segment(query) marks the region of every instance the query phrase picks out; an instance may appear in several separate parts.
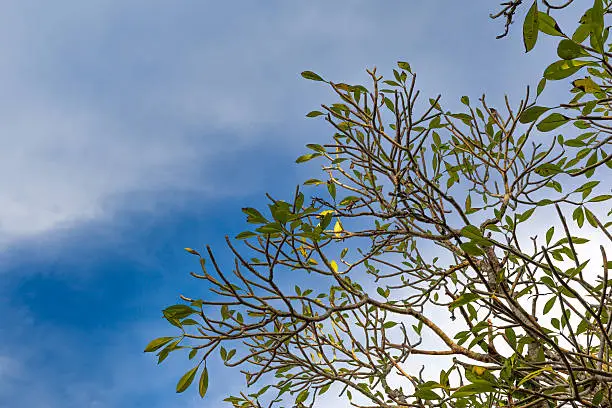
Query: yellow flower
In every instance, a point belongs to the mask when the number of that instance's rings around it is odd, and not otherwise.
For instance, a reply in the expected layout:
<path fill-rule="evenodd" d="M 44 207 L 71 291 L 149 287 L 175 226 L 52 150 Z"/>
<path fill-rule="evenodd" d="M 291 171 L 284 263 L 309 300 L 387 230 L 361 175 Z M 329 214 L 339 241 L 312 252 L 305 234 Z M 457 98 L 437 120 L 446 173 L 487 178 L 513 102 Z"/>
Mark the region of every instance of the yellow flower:
<path fill-rule="evenodd" d="M 480 376 L 481 376 L 488 370 L 484 367 L 478 366 L 473 366 L 472 368 L 472 372 L 477 375 Z"/>
<path fill-rule="evenodd" d="M 340 221 L 341 220 L 337 220 L 334 226 L 333 230 L 336 238 L 340 238 L 342 237 L 342 233 L 344 230 Z"/>

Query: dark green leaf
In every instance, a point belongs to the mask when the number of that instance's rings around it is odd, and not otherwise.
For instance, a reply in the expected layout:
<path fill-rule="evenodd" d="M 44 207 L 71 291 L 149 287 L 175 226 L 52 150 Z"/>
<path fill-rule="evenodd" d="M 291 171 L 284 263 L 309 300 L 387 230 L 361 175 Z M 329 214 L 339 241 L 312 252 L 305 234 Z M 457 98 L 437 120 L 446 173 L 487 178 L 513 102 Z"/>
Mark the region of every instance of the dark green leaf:
<path fill-rule="evenodd" d="M 513 329 L 509 327 L 505 329 L 505 334 L 508 340 L 508 342 L 511 347 L 516 348 L 516 335 Z"/>
<path fill-rule="evenodd" d="M 183 392 L 190 386 L 194 379 L 198 368 L 198 366 L 197 366 L 185 373 L 178 382 L 176 387 L 176 391 L 177 393 L 181 393 Z"/>
<path fill-rule="evenodd" d="M 553 113 L 545 118 L 537 124 L 537 129 L 542 132 L 547 132 L 555 129 L 565 124 L 571 119 L 566 116 L 558 113 Z"/>
<path fill-rule="evenodd" d="M 466 254 L 473 256 L 479 256 L 484 254 L 484 252 L 475 244 L 471 242 L 465 242 L 460 245 L 461 249 L 466 252 Z"/>
<path fill-rule="evenodd" d="M 175 319 L 182 319 L 198 311 L 187 305 L 181 304 L 177 304 L 164 309 L 164 315 L 171 317 Z"/>
<path fill-rule="evenodd" d="M 591 401 L 591 403 L 595 406 L 599 406 L 603 400 L 604 396 L 605 390 L 606 389 L 602 388 L 594 395 Z"/>
<path fill-rule="evenodd" d="M 306 144 L 306 147 L 317 152 L 324 153 L 325 153 L 326 150 L 325 149 L 322 145 L 318 144 Z"/>
<path fill-rule="evenodd" d="M 242 232 L 237 235 L 236 235 L 235 239 L 240 240 L 242 240 L 250 238 L 257 236 L 257 234 L 250 231 L 245 231 L 243 232 Z"/>
<path fill-rule="evenodd" d="M 334 199 L 335 201 L 336 193 L 336 186 L 334 182 L 332 181 L 328 181 L 327 184 L 327 188 L 329 193 L 333 200 Z"/>
<path fill-rule="evenodd" d="M 205 367 L 201 374 L 199 384 L 199 393 L 202 398 L 204 398 L 208 388 L 208 379 L 209 381 L 207 368 Z"/>
<path fill-rule="evenodd" d="M 532 122 L 536 120 L 544 113 L 551 109 L 551 108 L 540 106 L 533 106 L 526 109 L 520 116 L 519 121 L 522 123 L 528 123 Z"/>
<path fill-rule="evenodd" d="M 527 53 L 534 47 L 536 43 L 539 30 L 538 25 L 538 16 L 537 1 L 534 1 L 525 18 L 523 26 L 523 42 Z"/>
<path fill-rule="evenodd" d="M 565 60 L 570 60 L 586 55 L 588 55 L 580 45 L 568 39 L 564 39 L 560 41 L 557 49 L 557 53 L 559 57 Z"/>
<path fill-rule="evenodd" d="M 472 225 L 464 227 L 461 231 L 461 235 L 471 240 L 473 244 L 478 245 L 487 246 L 491 246 L 492 242 L 484 237 L 480 229 Z"/>
<path fill-rule="evenodd" d="M 539 166 L 533 171 L 537 174 L 543 177 L 548 177 L 552 175 L 558 174 L 563 172 L 563 170 L 557 165 L 550 163 L 545 163 L 540 166 Z"/>
<path fill-rule="evenodd" d="M 539 96 L 543 91 L 546 85 L 546 80 L 547 79 L 543 78 L 539 81 L 537 88 L 537 95 Z"/>
<path fill-rule="evenodd" d="M 255 230 L 259 232 L 261 233 L 270 234 L 272 234 L 277 233 L 282 231 L 282 228 L 280 224 L 276 222 L 272 222 L 274 223 L 269 223 L 260 227 Z"/>
<path fill-rule="evenodd" d="M 306 79 L 317 81 L 324 81 L 322 77 L 321 77 L 317 74 L 311 71 L 305 71 L 301 73 L 301 76 Z"/>
<path fill-rule="evenodd" d="M 306 154 L 301 156 L 296 159 L 296 163 L 301 163 L 306 162 L 314 158 L 321 156 L 321 154 L 319 153 L 312 153 L 310 154 Z"/>
<path fill-rule="evenodd" d="M 489 383 L 481 382 L 483 383 L 475 383 L 466 385 L 459 388 L 451 395 L 451 398 L 457 398 L 469 396 L 494 391 L 494 387 Z"/>
<path fill-rule="evenodd" d="M 544 307 L 543 313 L 546 314 L 551 310 L 555 303 L 557 298 L 555 296 L 552 297 L 547 301 Z"/>
<path fill-rule="evenodd" d="M 247 214 L 247 222 L 249 223 L 258 224 L 267 223 L 268 221 L 259 211 L 253 208 L 245 207 L 246 208 L 242 208 L 242 212 L 246 214 Z"/>
<path fill-rule="evenodd" d="M 461 235 L 469 239 L 478 239 L 478 238 L 482 239 L 483 235 L 479 228 L 476 228 L 478 227 L 471 225 L 469 225 L 461 229 Z"/>

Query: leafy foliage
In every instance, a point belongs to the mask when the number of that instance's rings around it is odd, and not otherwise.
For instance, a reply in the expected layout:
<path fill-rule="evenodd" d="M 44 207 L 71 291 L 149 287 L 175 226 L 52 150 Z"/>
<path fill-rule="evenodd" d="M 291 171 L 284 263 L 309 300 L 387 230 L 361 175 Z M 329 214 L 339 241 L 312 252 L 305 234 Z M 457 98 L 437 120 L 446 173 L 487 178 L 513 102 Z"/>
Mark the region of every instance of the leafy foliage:
<path fill-rule="evenodd" d="M 610 110 L 612 68 L 604 16 L 611 12 L 610 1 L 595 0 L 569 36 L 548 12 L 574 4 L 572 0 L 554 8 L 546 1 L 534 2 L 527 11 L 523 26 L 524 47 L 531 52 L 543 35 L 559 39 L 557 53 L 560 59 L 546 67 L 534 97 L 528 88 L 523 100 L 513 106 L 507 97 L 503 109 L 494 109 L 483 96 L 475 105 L 462 96 L 463 111 L 443 110 L 441 96 L 422 101 L 416 87 L 416 77 L 407 62 L 399 62 L 390 80 L 369 69 L 370 87 L 331 82 L 308 70 L 301 76 L 328 85 L 339 100 L 306 116 L 326 120 L 335 133 L 328 145 L 309 144 L 297 163 L 320 160 L 326 178 L 307 180 L 288 202 L 270 197 L 268 209 L 243 208 L 252 229 L 237 235 L 240 244 L 226 240 L 236 259 L 231 273 L 219 264 L 209 246 L 204 256 L 190 247 L 185 250 L 198 258 L 202 272 L 191 274 L 208 285 L 211 293 L 200 300 L 182 296 L 183 303 L 165 308 L 162 316 L 180 331 L 179 336 L 155 338 L 144 350 L 157 353 L 160 363 L 173 351 L 185 349 L 197 363 L 177 383 L 177 393 L 186 390 L 200 371 L 199 392 L 203 397 L 209 385 L 206 364 L 216 350 L 226 366 L 240 367 L 252 392 L 226 398 L 234 407 L 259 407 L 285 403 L 295 406 L 314 406 L 333 385 L 354 406 L 397 407 L 611 407 L 612 397 L 612 281 L 604 245 L 598 259 L 579 250 L 597 230 L 611 241 L 610 222 L 599 218 L 611 195 L 602 193 L 600 180 L 612 166 L 608 151 L 612 138 Z M 570 89 L 570 100 L 553 107 L 536 104 L 548 81 L 564 81 Z M 417 354 L 449 363 L 436 377 L 428 377 L 410 363 Z M 494 18 L 505 17 L 507 30 L 522 1 L 508 1 Z M 550 222 L 544 237 L 532 236 L 537 215 Z M 308 278 L 315 278 L 313 287 L 305 289 L 299 285 Z M 306 189 L 315 195 L 307 202 Z"/>

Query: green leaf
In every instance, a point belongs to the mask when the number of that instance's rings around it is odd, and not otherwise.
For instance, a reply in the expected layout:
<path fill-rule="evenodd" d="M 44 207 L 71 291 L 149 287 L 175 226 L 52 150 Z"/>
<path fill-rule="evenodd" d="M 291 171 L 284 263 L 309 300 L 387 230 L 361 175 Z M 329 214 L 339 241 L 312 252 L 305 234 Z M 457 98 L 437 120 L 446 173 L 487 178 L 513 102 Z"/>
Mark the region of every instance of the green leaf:
<path fill-rule="evenodd" d="M 466 242 L 461 244 L 460 245 L 461 249 L 466 252 L 466 254 L 474 256 L 479 256 L 484 254 L 484 253 L 477 245 L 472 242 Z"/>
<path fill-rule="evenodd" d="M 603 39 L 604 19 L 603 0 L 595 0 L 593 6 L 590 10 L 590 42 L 591 46 L 596 50 L 601 53 L 603 52 Z"/>
<path fill-rule="evenodd" d="M 272 234 L 277 233 L 282 231 L 282 229 L 281 225 L 277 222 L 273 222 L 262 226 L 256 229 L 258 232 L 266 234 Z"/>
<path fill-rule="evenodd" d="M 311 71 L 305 71 L 301 73 L 301 76 L 306 79 L 316 81 L 324 81 L 324 79 L 317 74 Z"/>
<path fill-rule="evenodd" d="M 249 238 L 256 237 L 257 235 L 257 234 L 250 231 L 245 231 L 240 233 L 235 236 L 235 239 L 240 240 L 248 239 Z"/>
<path fill-rule="evenodd" d="M 592 227 L 597 228 L 598 226 L 595 216 L 591 211 L 586 208 L 585 209 L 585 215 L 587 220 Z"/>
<path fill-rule="evenodd" d="M 543 91 L 546 85 L 546 80 L 547 79 L 543 78 L 539 81 L 537 88 L 537 95 L 539 96 Z"/>
<path fill-rule="evenodd" d="M 547 301 L 544 307 L 543 313 L 546 314 L 551 310 L 555 303 L 557 298 L 558 297 L 554 296 L 552 298 Z"/>
<path fill-rule="evenodd" d="M 409 63 L 401 61 L 400 61 L 396 64 L 398 64 L 398 67 L 406 71 L 411 72 L 411 68 Z"/>
<path fill-rule="evenodd" d="M 577 88 L 583 92 L 590 93 L 600 92 L 601 90 L 600 86 L 596 83 L 589 77 L 585 77 L 584 79 L 579 79 L 572 81 L 572 85 Z"/>
<path fill-rule="evenodd" d="M 398 323 L 396 322 L 390 321 L 385 323 L 384 322 L 383 327 L 386 329 L 388 329 L 393 327 L 397 325 Z"/>
<path fill-rule="evenodd" d="M 461 235 L 469 239 L 472 244 L 484 246 L 488 246 L 492 245 L 492 242 L 484 237 L 480 229 L 472 225 L 468 225 L 461 230 Z"/>
<path fill-rule="evenodd" d="M 388 289 L 386 289 L 386 290 L 381 287 L 378 287 L 377 290 L 378 294 L 385 298 L 388 298 L 390 294 L 390 290 Z"/>
<path fill-rule="evenodd" d="M 198 311 L 187 305 L 182 304 L 178 304 L 168 307 L 163 310 L 164 314 L 172 318 L 177 319 L 182 319 L 192 314 L 196 313 Z"/>
<path fill-rule="evenodd" d="M 484 382 L 474 383 L 463 386 L 457 389 L 451 396 L 451 398 L 459 398 L 478 394 L 482 393 L 491 392 L 495 390 L 492 384 Z"/>
<path fill-rule="evenodd" d="M 330 181 L 327 182 L 327 188 L 329 193 L 333 200 L 334 199 L 335 201 L 336 193 L 336 186 L 334 182 L 330 180 Z"/>
<path fill-rule="evenodd" d="M 526 52 L 528 52 L 533 49 L 536 43 L 539 30 L 538 25 L 538 17 L 539 15 L 537 7 L 537 1 L 534 1 L 525 18 L 523 26 L 523 40 Z"/>
<path fill-rule="evenodd" d="M 317 152 L 325 153 L 326 151 L 324 147 L 322 145 L 318 144 L 314 144 L 310 143 L 312 144 L 306 144 L 306 147 Z"/>
<path fill-rule="evenodd" d="M 312 118 L 313 117 L 317 117 L 325 114 L 322 112 L 318 111 L 314 110 L 316 111 L 312 111 L 307 114 L 306 113 L 306 117 Z"/>
<path fill-rule="evenodd" d="M 326 183 L 318 179 L 308 179 L 302 184 L 307 185 L 318 185 Z"/>
<path fill-rule="evenodd" d="M 605 388 L 601 388 L 593 397 L 591 403 L 595 406 L 599 406 L 603 400 L 605 391 Z"/>
<path fill-rule="evenodd" d="M 589 200 L 589 202 L 599 202 L 608 200 L 612 198 L 612 195 L 599 195 Z"/>
<path fill-rule="evenodd" d="M 600 184 L 600 181 L 591 181 L 587 182 L 582 185 L 574 190 L 574 192 L 583 192 L 587 191 L 590 193 L 591 190 L 595 187 Z"/>
<path fill-rule="evenodd" d="M 550 243 L 554 233 L 554 226 L 549 228 L 546 234 L 546 240 L 547 246 Z"/>
<path fill-rule="evenodd" d="M 296 163 L 301 163 L 306 162 L 314 158 L 321 156 L 321 154 L 319 153 L 312 153 L 310 154 L 306 154 L 301 156 L 296 159 Z"/>
<path fill-rule="evenodd" d="M 582 43 L 590 34 L 590 24 L 580 24 L 572 36 L 572 40 L 577 43 Z"/>
<path fill-rule="evenodd" d="M 563 172 L 563 171 L 559 166 L 552 163 L 544 163 L 536 168 L 534 171 L 537 174 L 543 177 L 548 177 L 552 175 L 558 174 Z"/>
<path fill-rule="evenodd" d="M 571 60 L 583 56 L 588 55 L 581 46 L 573 41 L 566 39 L 562 39 L 558 45 L 557 49 L 557 53 L 559 57 L 565 60 Z"/>
<path fill-rule="evenodd" d="M 153 340 L 145 347 L 144 352 L 152 352 L 157 350 L 166 344 L 173 339 L 175 338 L 173 337 L 161 337 Z"/>
<path fill-rule="evenodd" d="M 535 208 L 531 208 L 524 213 L 519 215 L 517 223 L 523 222 L 529 219 L 535 210 Z"/>
<path fill-rule="evenodd" d="M 461 235 L 467 238 L 472 239 L 480 238 L 484 238 L 482 233 L 480 229 L 475 226 L 471 225 L 469 225 L 461 229 Z"/>
<path fill-rule="evenodd" d="M 298 394 L 298 396 L 295 401 L 296 404 L 299 404 L 303 402 L 307 399 L 309 395 L 309 391 L 308 390 L 304 390 Z"/>
<path fill-rule="evenodd" d="M 518 386 L 520 386 L 535 377 L 543 373 L 544 372 L 548 372 L 553 371 L 552 367 L 550 366 L 546 366 L 541 369 L 535 371 L 526 375 L 520 382 L 519 380 Z"/>
<path fill-rule="evenodd" d="M 259 211 L 253 208 L 245 207 L 246 208 L 242 208 L 242 212 L 246 214 L 247 216 L 247 221 L 248 223 L 257 224 L 267 223 L 268 221 Z"/>
<path fill-rule="evenodd" d="M 347 196 L 341 200 L 339 204 L 342 206 L 347 206 L 350 204 L 352 204 L 360 200 L 361 198 L 357 196 Z"/>
<path fill-rule="evenodd" d="M 551 108 L 540 106 L 533 106 L 526 109 L 520 116 L 519 121 L 522 123 L 528 123 L 532 122 L 536 120 L 544 113 L 551 109 Z"/>
<path fill-rule="evenodd" d="M 556 80 L 565 78 L 572 75 L 582 67 L 590 65 L 594 65 L 594 63 L 588 61 L 582 60 L 560 60 L 548 66 L 544 74 L 547 79 L 552 79 Z"/>
<path fill-rule="evenodd" d="M 588 61 L 576 60 L 561 60 L 553 63 L 546 68 L 543 75 L 545 79 L 552 80 L 558 80 L 566 78 L 574 74 L 581 69 L 584 65 L 591 65 L 592 63 Z"/>
<path fill-rule="evenodd" d="M 560 28 L 555 20 L 549 15 L 545 13 L 540 11 L 538 14 L 538 26 L 540 31 L 546 34 L 553 36 L 563 36 Z"/>
<path fill-rule="evenodd" d="M 331 385 L 331 383 L 329 383 L 320 388 L 318 394 L 321 395 L 328 391 Z"/>
<path fill-rule="evenodd" d="M 199 393 L 202 398 L 204 398 L 208 388 L 208 380 L 209 382 L 208 371 L 206 367 L 205 367 L 201 374 L 199 384 Z"/>
<path fill-rule="evenodd" d="M 553 113 L 545 118 L 536 125 L 537 129 L 542 132 L 547 132 L 555 129 L 567 123 L 571 119 L 564 115 L 557 113 Z"/>
<path fill-rule="evenodd" d="M 511 347 L 516 348 L 516 335 L 513 329 L 509 327 L 505 329 L 505 334 L 508 340 L 508 342 Z"/>
<path fill-rule="evenodd" d="M 183 392 L 190 386 L 194 379 L 198 368 L 198 366 L 197 366 L 185 373 L 178 382 L 176 387 L 176 391 L 177 393 L 181 393 Z"/>
<path fill-rule="evenodd" d="M 458 307 L 463 306 L 469 303 L 481 298 L 479 295 L 472 293 L 464 293 L 452 302 L 451 302 L 449 306 L 449 310 L 451 311 L 457 308 Z"/>
<path fill-rule="evenodd" d="M 442 398 L 436 393 L 430 389 L 418 389 L 414 394 L 415 397 L 425 400 L 438 400 Z"/>

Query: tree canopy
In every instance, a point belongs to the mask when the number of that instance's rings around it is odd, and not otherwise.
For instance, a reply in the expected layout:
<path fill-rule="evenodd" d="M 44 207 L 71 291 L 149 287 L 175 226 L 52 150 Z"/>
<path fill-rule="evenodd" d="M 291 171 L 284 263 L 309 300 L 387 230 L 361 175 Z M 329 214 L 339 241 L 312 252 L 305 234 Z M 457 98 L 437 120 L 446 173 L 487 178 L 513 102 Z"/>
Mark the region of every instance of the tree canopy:
<path fill-rule="evenodd" d="M 244 373 L 248 389 L 225 400 L 236 407 L 319 406 L 325 392 L 340 394 L 349 407 L 612 407 L 612 282 L 605 245 L 610 245 L 609 176 L 612 161 L 608 151 L 612 138 L 609 112 L 612 99 L 609 30 L 604 18 L 612 9 L 610 0 L 523 3 L 518 0 L 504 2 L 492 17 L 504 20 L 500 37 L 505 36 L 521 7 L 525 6 L 522 34 L 526 52 L 532 51 L 541 35 L 558 39 L 558 59 L 546 67 L 536 89 L 526 89 L 523 99 L 494 107 L 482 96 L 477 102 L 462 96 L 463 110 L 445 110 L 441 96 L 422 97 L 409 62 L 399 62 L 387 79 L 371 68 L 368 86 L 331 81 L 309 70 L 302 77 L 327 85 L 336 99 L 306 116 L 326 120 L 334 134 L 326 145 L 307 144 L 308 152 L 297 159 L 298 163 L 316 160 L 322 164 L 322 176 L 305 181 L 288 200 L 271 197 L 267 209 L 243 208 L 251 228 L 226 242 L 236 259 L 232 265 L 220 265 L 211 249 L 185 249 L 198 258 L 202 271 L 191 275 L 210 290 L 199 298 L 190 293 L 162 312 L 177 334 L 153 340 L 144 351 L 157 353 L 159 363 L 178 350 L 187 351 L 194 366 L 178 381 L 177 392 L 183 392 L 194 382 L 203 398 L 208 388 L 208 360 L 216 358 Z M 567 83 L 567 99 L 548 107 L 537 102 L 551 80 Z M 575 27 L 560 27 L 554 19 L 558 9 L 585 6 Z M 434 377 L 413 362 L 415 357 L 425 358 L 440 370 Z M 580 250 L 596 235 L 604 238 L 598 254 Z M 544 233 L 535 235 L 544 221 Z"/>

